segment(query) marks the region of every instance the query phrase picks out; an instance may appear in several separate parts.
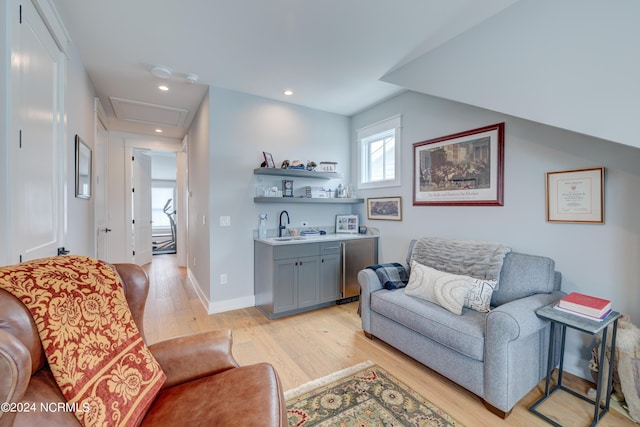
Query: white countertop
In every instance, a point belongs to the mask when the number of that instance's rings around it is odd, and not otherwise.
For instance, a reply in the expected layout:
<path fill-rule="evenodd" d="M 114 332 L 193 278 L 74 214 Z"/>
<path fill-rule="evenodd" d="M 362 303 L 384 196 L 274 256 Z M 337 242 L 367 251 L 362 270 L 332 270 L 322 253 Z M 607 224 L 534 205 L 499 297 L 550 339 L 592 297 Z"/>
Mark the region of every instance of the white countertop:
<path fill-rule="evenodd" d="M 255 241 L 271 245 L 284 245 L 297 244 L 312 243 L 361 239 L 374 238 L 378 238 L 379 235 L 370 234 L 348 233 L 338 233 L 336 234 L 315 235 L 309 236 L 293 236 L 273 237 L 269 237 L 265 239 L 256 238 Z"/>

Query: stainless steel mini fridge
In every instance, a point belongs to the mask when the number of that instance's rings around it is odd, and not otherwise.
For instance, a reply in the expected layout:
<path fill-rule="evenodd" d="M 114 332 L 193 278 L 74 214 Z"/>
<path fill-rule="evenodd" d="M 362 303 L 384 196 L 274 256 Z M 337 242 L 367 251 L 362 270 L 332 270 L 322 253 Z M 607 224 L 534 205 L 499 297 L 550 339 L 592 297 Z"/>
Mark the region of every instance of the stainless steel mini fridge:
<path fill-rule="evenodd" d="M 363 239 L 346 240 L 341 242 L 342 261 L 341 274 L 342 272 L 341 283 L 341 298 L 337 303 L 343 303 L 353 301 L 358 299 L 360 292 L 360 287 L 357 278 L 358 272 L 368 266 L 378 262 L 378 238 L 365 238 Z"/>

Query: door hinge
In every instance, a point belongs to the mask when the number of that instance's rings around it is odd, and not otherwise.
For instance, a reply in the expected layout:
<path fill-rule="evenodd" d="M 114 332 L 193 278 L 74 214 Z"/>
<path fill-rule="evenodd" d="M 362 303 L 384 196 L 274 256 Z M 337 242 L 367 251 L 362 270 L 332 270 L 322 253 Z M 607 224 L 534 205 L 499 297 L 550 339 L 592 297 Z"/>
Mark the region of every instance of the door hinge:
<path fill-rule="evenodd" d="M 131 159 L 133 161 L 135 161 L 135 156 L 132 156 Z"/>
<path fill-rule="evenodd" d="M 23 261 L 23 256 L 21 255 L 19 255 L 19 263 L 22 263 Z"/>
<path fill-rule="evenodd" d="M 21 150 L 22 146 L 22 131 L 20 128 L 19 133 L 19 147 Z"/>
<path fill-rule="evenodd" d="M 135 192 L 135 188 L 132 188 L 132 192 Z"/>
<path fill-rule="evenodd" d="M 135 256 L 135 251 L 133 251 L 133 256 Z"/>
<path fill-rule="evenodd" d="M 19 8 L 19 24 L 22 24 L 22 5 L 20 5 Z"/>

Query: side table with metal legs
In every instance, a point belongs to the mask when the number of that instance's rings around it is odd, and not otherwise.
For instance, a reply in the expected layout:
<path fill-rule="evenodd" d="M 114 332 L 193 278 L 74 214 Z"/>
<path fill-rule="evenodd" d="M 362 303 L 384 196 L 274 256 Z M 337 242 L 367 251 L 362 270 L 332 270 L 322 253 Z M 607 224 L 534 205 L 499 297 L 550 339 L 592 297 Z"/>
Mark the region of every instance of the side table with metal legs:
<path fill-rule="evenodd" d="M 536 408 L 550 397 L 556 390 L 562 390 L 590 403 L 594 404 L 594 412 L 593 421 L 589 427 L 594 427 L 609 409 L 612 390 L 613 370 L 613 364 L 615 357 L 615 348 L 618 320 L 620 313 L 613 311 L 602 321 L 594 320 L 562 311 L 554 308 L 557 303 L 553 303 L 536 311 L 538 316 L 551 322 L 549 349 L 547 365 L 547 374 L 545 382 L 545 394 L 528 409 L 534 413 L 556 427 L 562 426 L 537 410 Z M 593 335 L 597 334 L 602 331 L 602 337 L 600 349 L 599 364 L 600 368 L 598 373 L 596 394 L 595 401 L 567 387 L 562 384 L 564 353 L 567 327 Z M 561 327 L 560 359 L 557 384 L 550 388 L 550 378 L 554 367 L 553 358 L 555 351 L 555 336 L 557 327 Z M 613 327 L 612 334 L 608 376 L 606 380 L 606 393 L 604 406 L 601 402 L 603 383 L 603 369 L 607 345 L 608 328 Z"/>

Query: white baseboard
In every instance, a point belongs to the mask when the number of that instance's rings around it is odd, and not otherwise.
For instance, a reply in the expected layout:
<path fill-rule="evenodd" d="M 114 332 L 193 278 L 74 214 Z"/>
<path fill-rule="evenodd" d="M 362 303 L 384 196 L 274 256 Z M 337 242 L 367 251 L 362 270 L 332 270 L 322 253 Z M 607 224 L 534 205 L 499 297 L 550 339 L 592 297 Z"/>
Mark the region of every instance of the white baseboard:
<path fill-rule="evenodd" d="M 187 269 L 187 279 L 191 284 L 204 308 L 205 308 L 208 314 L 213 314 L 218 313 L 255 306 L 255 296 L 253 295 L 227 300 L 214 302 L 212 302 L 206 297 L 194 275 L 192 274 L 191 269 Z"/>
<path fill-rule="evenodd" d="M 216 303 L 209 303 L 208 314 L 218 313 L 255 306 L 255 296 L 249 296 L 227 300 L 215 302 Z"/>

